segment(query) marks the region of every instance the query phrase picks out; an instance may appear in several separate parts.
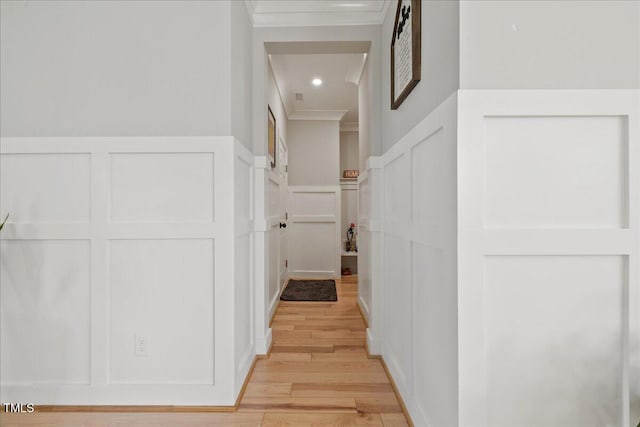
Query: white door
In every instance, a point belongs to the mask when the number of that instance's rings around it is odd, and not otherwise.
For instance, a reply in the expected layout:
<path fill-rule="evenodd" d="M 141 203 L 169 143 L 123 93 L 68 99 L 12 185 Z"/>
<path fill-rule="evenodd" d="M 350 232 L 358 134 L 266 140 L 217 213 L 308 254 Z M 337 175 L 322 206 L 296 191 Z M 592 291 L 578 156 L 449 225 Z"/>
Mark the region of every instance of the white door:
<path fill-rule="evenodd" d="M 280 137 L 279 142 L 279 162 L 278 169 L 281 177 L 280 186 L 280 208 L 279 241 L 279 277 L 280 291 L 284 288 L 288 279 L 288 206 L 288 153 L 286 144 Z"/>
<path fill-rule="evenodd" d="M 289 270 L 291 277 L 328 278 L 340 278 L 341 240 L 340 226 L 341 220 L 341 191 L 340 186 L 290 186 L 289 191 L 289 204 L 290 204 L 288 245 L 290 266 Z"/>

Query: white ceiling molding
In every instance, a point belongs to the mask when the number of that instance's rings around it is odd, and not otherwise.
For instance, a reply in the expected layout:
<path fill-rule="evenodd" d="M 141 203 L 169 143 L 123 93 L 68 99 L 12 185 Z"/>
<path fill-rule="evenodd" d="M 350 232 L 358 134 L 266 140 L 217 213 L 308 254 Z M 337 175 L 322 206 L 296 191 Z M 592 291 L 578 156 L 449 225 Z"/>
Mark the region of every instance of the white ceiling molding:
<path fill-rule="evenodd" d="M 289 120 L 311 120 L 334 121 L 340 121 L 349 110 L 297 110 L 289 115 Z"/>
<path fill-rule="evenodd" d="M 359 123 L 357 122 L 342 122 L 340 126 L 340 132 L 358 132 L 359 130 Z"/>
<path fill-rule="evenodd" d="M 362 77 L 366 62 L 368 57 L 367 53 L 364 53 L 361 63 L 358 68 L 357 68 L 350 70 L 350 75 L 349 73 L 346 77 L 346 81 L 353 83 L 357 86 L 358 86 Z"/>
<path fill-rule="evenodd" d="M 254 27 L 310 26 L 335 26 L 358 25 L 378 25 L 382 23 L 389 8 L 391 0 L 326 0 L 320 1 L 298 0 L 245 0 Z"/>
<path fill-rule="evenodd" d="M 245 5 L 249 18 L 251 22 L 252 26 L 255 26 L 254 15 L 254 9 L 253 2 L 249 0 L 245 0 Z"/>

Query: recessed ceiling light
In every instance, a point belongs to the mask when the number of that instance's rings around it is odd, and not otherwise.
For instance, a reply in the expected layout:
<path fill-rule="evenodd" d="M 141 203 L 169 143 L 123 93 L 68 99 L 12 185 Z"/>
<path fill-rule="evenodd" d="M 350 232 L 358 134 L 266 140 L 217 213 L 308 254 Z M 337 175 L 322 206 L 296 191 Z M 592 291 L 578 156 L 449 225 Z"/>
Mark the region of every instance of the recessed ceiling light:
<path fill-rule="evenodd" d="M 315 78 L 312 80 L 312 84 L 315 86 L 319 86 L 322 85 L 322 80 L 319 78 Z"/>

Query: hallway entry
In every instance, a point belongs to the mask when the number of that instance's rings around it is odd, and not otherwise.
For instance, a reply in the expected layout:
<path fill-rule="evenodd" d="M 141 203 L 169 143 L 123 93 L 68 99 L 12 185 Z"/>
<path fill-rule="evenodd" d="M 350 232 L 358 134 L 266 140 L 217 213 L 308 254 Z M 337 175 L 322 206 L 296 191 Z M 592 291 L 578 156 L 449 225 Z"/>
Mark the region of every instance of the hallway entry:
<path fill-rule="evenodd" d="M 338 299 L 336 303 L 296 302 L 281 301 L 271 325 L 273 332 L 273 346 L 269 356 L 257 361 L 238 410 L 239 415 L 250 413 L 264 413 L 263 425 L 338 425 L 403 426 L 408 425 L 384 367 L 379 359 L 369 358 L 365 346 L 365 323 L 357 307 L 357 275 L 336 280 Z"/>

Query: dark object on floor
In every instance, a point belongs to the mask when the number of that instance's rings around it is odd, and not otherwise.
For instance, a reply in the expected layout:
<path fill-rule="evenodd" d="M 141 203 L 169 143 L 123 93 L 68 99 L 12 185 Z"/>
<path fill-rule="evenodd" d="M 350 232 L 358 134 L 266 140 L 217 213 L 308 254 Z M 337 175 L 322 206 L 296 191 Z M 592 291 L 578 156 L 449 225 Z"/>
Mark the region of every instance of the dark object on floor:
<path fill-rule="evenodd" d="M 293 279 L 288 282 L 287 286 L 281 296 L 280 299 L 284 301 L 337 301 L 337 294 L 334 280 L 293 280 Z"/>
<path fill-rule="evenodd" d="M 352 275 L 351 269 L 347 267 L 342 269 L 341 274 L 343 276 Z"/>

